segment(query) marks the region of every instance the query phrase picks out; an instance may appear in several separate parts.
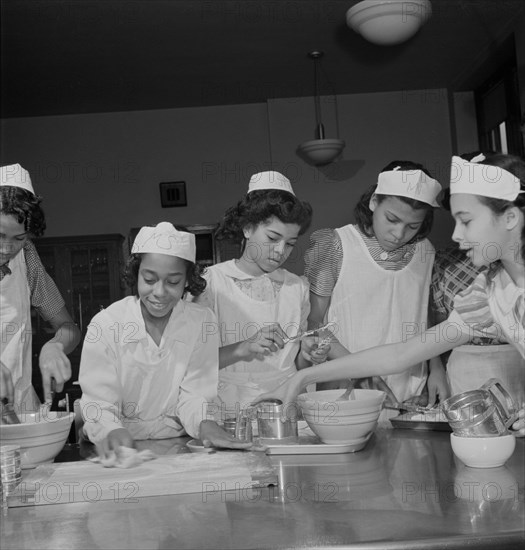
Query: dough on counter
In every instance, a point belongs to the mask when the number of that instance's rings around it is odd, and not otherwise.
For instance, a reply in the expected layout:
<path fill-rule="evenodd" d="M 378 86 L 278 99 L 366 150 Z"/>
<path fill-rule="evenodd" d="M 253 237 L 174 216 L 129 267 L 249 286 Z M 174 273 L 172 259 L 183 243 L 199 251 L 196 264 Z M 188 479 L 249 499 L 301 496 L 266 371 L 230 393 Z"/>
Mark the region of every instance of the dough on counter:
<path fill-rule="evenodd" d="M 108 458 L 104 458 L 99 456 L 89 459 L 93 462 L 102 464 L 105 467 L 129 468 L 137 466 L 147 461 L 157 458 L 157 455 L 151 451 L 147 449 L 138 452 L 137 449 L 120 446 L 116 451 L 111 452 Z"/>

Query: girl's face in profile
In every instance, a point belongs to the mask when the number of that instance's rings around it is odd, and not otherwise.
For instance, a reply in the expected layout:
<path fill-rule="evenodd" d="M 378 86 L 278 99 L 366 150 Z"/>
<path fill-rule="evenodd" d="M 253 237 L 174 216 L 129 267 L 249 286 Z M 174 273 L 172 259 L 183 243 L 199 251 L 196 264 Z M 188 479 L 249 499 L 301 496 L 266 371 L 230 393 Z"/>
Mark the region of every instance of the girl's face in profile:
<path fill-rule="evenodd" d="M 156 318 L 163 318 L 169 315 L 183 295 L 186 284 L 187 261 L 181 258 L 164 254 L 148 253 L 142 256 L 138 272 L 137 287 L 138 295 L 142 305 L 149 315 Z"/>
<path fill-rule="evenodd" d="M 450 199 L 451 213 L 455 220 L 455 227 L 452 238 L 466 254 L 475 266 L 485 266 L 501 258 L 503 254 L 508 248 L 508 242 L 509 235 L 506 224 L 505 216 L 496 216 L 490 208 L 481 202 L 477 196 L 468 194 L 453 194 Z"/>
<path fill-rule="evenodd" d="M 272 272 L 283 264 L 289 256 L 298 239 L 300 228 L 299 224 L 289 224 L 281 222 L 278 218 L 272 217 L 266 222 L 253 227 L 246 227 L 244 230 L 244 235 L 246 239 L 246 243 L 243 255 L 243 260 L 248 263 L 256 275 Z"/>
<path fill-rule="evenodd" d="M 386 251 L 392 251 L 406 244 L 417 235 L 426 216 L 426 211 L 424 208 L 420 209 L 415 209 L 397 197 L 386 196 L 380 203 L 375 195 L 372 196 L 370 207 L 373 212 L 373 232 L 381 247 Z"/>
<path fill-rule="evenodd" d="M 0 265 L 5 265 L 17 255 L 26 243 L 28 236 L 23 223 L 19 223 L 14 215 L 8 214 L 0 213 Z"/>

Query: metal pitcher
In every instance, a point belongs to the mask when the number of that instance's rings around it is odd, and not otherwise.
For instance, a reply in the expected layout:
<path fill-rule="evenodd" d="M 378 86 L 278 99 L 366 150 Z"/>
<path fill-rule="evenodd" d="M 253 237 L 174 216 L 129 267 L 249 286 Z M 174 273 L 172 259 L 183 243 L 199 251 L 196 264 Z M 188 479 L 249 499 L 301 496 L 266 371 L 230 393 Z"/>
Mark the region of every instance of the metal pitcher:
<path fill-rule="evenodd" d="M 488 380 L 480 389 L 463 392 L 453 396 L 443 402 L 443 411 L 454 433 L 461 436 L 475 437 L 499 436 L 508 433 L 508 429 L 517 419 L 518 409 L 517 405 L 498 379 L 492 379 Z"/>

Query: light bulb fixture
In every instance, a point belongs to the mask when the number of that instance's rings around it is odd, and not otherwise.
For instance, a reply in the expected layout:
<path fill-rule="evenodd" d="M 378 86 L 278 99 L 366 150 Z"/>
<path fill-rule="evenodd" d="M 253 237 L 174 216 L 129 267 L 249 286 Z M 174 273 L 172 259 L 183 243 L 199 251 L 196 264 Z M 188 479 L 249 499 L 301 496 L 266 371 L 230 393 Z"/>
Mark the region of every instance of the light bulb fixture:
<path fill-rule="evenodd" d="M 308 55 L 314 62 L 314 98 L 316 125 L 315 135 L 316 139 L 304 142 L 299 145 L 297 152 L 307 162 L 314 165 L 325 165 L 335 160 L 340 154 L 345 146 L 345 141 L 338 139 L 329 139 L 325 138 L 325 130 L 322 122 L 320 94 L 320 63 L 324 53 L 320 51 L 312 51 Z M 337 99 L 334 92 L 334 97 L 336 109 L 336 124 L 337 122 Z"/>
<path fill-rule="evenodd" d="M 346 18 L 347 24 L 351 29 L 360 34 L 368 41 L 378 45 L 390 46 L 404 42 L 410 39 L 430 17 L 432 13 L 432 8 L 429 0 L 363 0 L 352 7 L 347 11 Z"/>

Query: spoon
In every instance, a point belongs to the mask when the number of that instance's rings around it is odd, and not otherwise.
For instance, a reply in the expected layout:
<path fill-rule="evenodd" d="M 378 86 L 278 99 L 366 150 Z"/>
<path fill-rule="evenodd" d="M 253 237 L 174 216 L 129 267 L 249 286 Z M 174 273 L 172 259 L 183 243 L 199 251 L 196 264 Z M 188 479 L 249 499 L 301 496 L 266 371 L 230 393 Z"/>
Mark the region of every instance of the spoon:
<path fill-rule="evenodd" d="M 283 339 L 284 344 L 291 342 L 301 339 L 305 337 L 314 335 L 319 332 L 327 329 L 334 324 L 333 322 L 329 322 L 324 325 L 318 328 L 309 330 L 291 337 L 287 337 Z"/>
<path fill-rule="evenodd" d="M 20 424 L 20 421 L 15 411 L 12 403 L 8 402 L 6 398 L 1 400 L 1 423 L 7 425 Z"/>
<path fill-rule="evenodd" d="M 349 386 L 343 394 L 336 399 L 336 401 L 340 401 L 355 400 L 355 395 L 353 386 Z"/>

